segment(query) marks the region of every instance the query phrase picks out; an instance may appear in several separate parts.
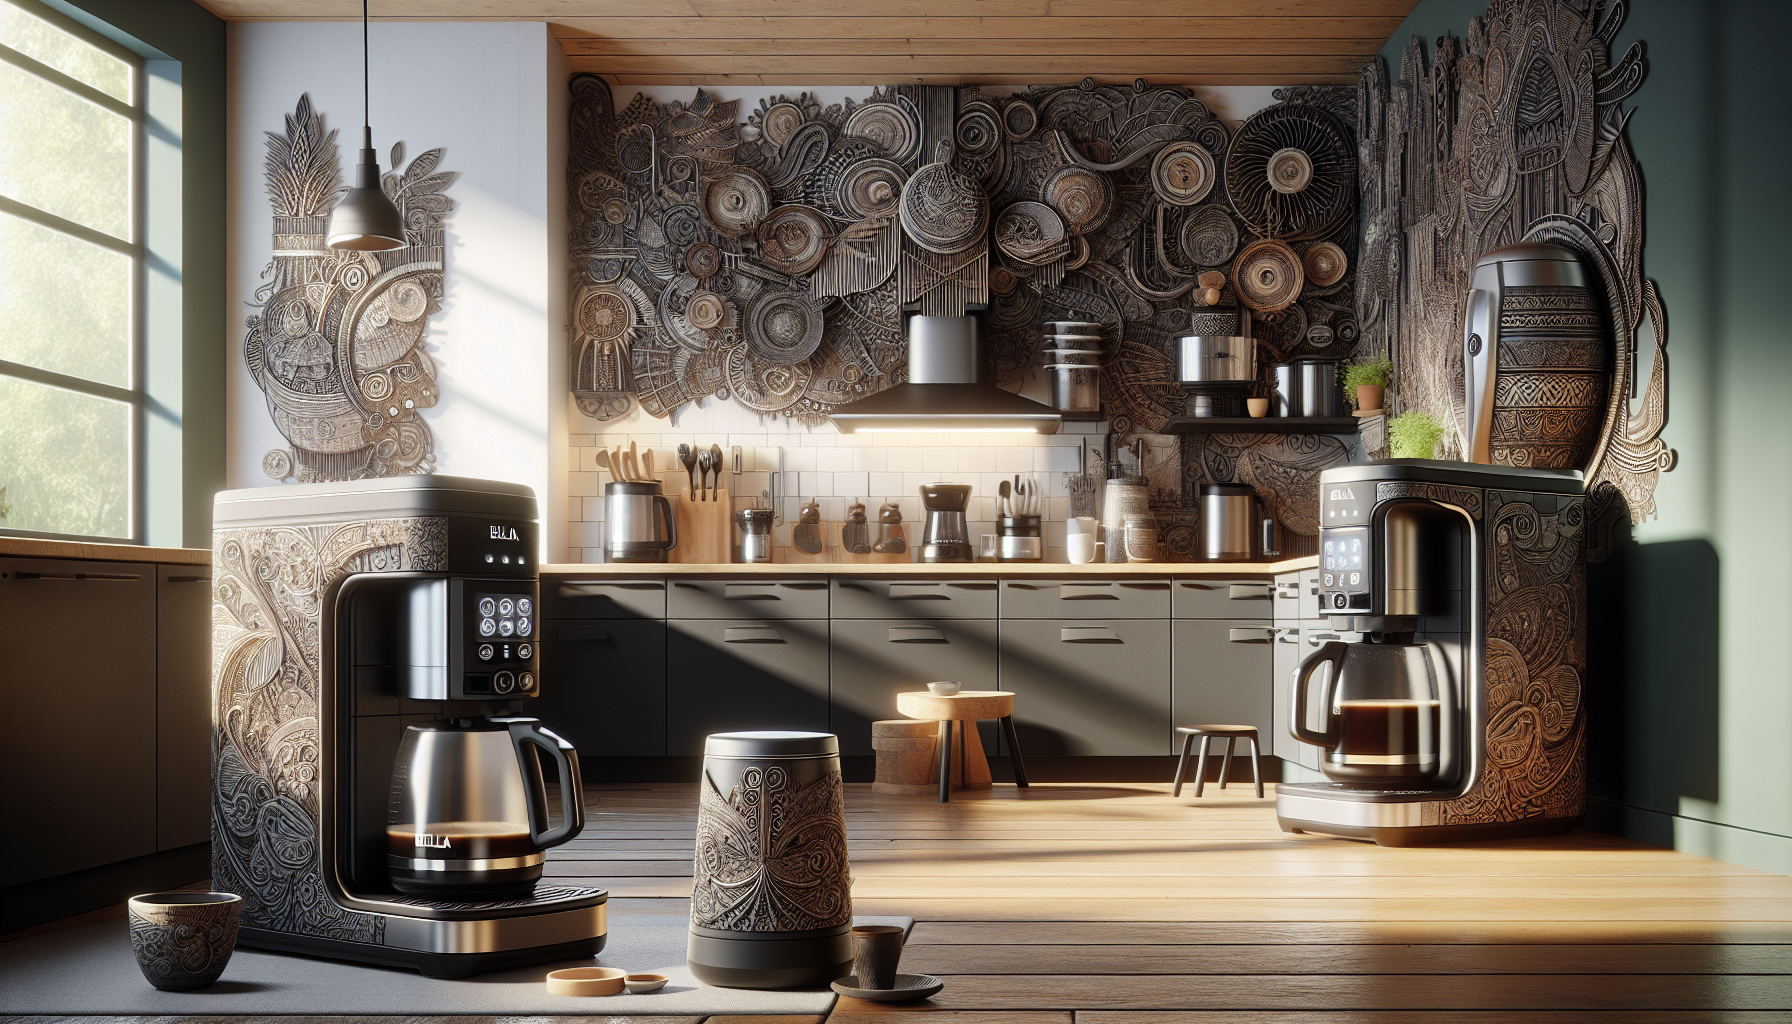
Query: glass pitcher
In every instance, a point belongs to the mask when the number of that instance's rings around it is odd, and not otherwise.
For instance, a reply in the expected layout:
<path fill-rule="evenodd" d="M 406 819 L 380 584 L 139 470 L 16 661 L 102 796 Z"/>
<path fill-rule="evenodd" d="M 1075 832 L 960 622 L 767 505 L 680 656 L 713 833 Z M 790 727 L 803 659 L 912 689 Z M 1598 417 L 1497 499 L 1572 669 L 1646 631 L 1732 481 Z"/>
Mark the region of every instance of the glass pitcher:
<path fill-rule="evenodd" d="M 1327 749 L 1320 766 L 1328 778 L 1343 783 L 1424 787 L 1437 783 L 1455 715 L 1450 686 L 1440 686 L 1426 645 L 1422 643 L 1331 642 L 1326 643 L 1303 661 L 1296 674 L 1293 693 L 1291 730 L 1295 738 Z M 1323 730 L 1311 728 L 1308 716 L 1308 697 L 1313 673 L 1326 664 L 1331 668 L 1320 704 L 1327 709 Z"/>
<path fill-rule="evenodd" d="M 545 850 L 576 837 L 584 823 L 578 760 L 574 747 L 532 718 L 450 719 L 407 727 L 396 758 L 387 820 L 388 874 L 393 887 L 402 893 L 451 899 L 502 898 L 528 896 L 541 876 Z M 551 826 L 540 758 L 546 754 L 558 768 L 563 821 Z"/>

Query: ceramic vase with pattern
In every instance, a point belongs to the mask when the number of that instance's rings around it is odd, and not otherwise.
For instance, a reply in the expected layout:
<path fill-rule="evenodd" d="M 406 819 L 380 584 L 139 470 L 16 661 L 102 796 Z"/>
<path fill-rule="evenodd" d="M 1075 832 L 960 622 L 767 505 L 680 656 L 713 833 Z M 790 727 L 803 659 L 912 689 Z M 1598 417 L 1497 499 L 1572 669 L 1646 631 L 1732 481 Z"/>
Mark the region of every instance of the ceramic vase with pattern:
<path fill-rule="evenodd" d="M 223 892 L 183 891 L 146 894 L 128 900 L 129 929 L 133 950 L 145 978 L 158 990 L 183 991 L 208 987 L 217 981 L 234 951 L 243 901 L 239 895 Z"/>

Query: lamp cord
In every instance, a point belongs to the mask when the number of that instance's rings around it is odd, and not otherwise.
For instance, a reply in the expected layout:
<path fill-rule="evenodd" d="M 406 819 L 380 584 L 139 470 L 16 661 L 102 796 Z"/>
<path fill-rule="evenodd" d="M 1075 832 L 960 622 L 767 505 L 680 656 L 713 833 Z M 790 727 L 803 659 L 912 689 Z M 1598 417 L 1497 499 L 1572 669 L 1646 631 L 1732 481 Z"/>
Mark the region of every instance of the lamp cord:
<path fill-rule="evenodd" d="M 368 16 L 369 0 L 363 0 L 363 75 L 364 127 L 370 127 L 369 84 L 370 80 L 369 67 L 369 53 Z"/>

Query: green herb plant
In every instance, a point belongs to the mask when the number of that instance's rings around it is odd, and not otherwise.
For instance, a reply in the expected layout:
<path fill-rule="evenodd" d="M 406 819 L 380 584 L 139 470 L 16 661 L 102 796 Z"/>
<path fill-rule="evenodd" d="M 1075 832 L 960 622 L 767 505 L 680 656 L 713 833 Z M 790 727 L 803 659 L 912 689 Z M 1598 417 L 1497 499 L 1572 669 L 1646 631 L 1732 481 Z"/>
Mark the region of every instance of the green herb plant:
<path fill-rule="evenodd" d="M 1391 361 L 1386 358 L 1374 358 L 1351 364 L 1345 367 L 1343 384 L 1347 394 L 1353 394 L 1356 387 L 1363 386 L 1374 386 L 1387 387 L 1391 380 L 1392 370 Z"/>
<path fill-rule="evenodd" d="M 1393 418 L 1388 424 L 1390 458 L 1429 459 L 1434 458 L 1437 446 L 1443 434 L 1443 426 L 1435 417 L 1424 411 L 1412 410 Z"/>

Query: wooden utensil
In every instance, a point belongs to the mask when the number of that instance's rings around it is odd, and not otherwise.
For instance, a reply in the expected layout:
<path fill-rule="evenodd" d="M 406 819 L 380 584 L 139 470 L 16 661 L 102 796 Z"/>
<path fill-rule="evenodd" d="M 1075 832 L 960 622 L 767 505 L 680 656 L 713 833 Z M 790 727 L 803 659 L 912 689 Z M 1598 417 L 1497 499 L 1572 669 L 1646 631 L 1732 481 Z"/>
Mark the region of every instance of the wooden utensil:
<path fill-rule="evenodd" d="M 648 479 L 642 475 L 638 454 L 637 443 L 631 439 L 628 447 L 627 462 L 631 476 L 638 481 Z"/>
<path fill-rule="evenodd" d="M 1011 516 L 1009 502 L 1011 491 L 1010 483 L 1006 480 L 1001 480 L 998 484 L 999 506 L 999 515 L 1005 517 Z"/>
<path fill-rule="evenodd" d="M 704 450 L 697 453 L 697 463 L 699 479 L 698 501 L 709 501 L 709 478 L 712 468 L 712 458 L 708 450 Z"/>
<path fill-rule="evenodd" d="M 611 451 L 611 461 L 613 470 L 617 473 L 619 480 L 627 481 L 632 480 L 628 473 L 627 467 L 623 458 L 624 450 L 619 444 Z"/>
<path fill-rule="evenodd" d="M 642 462 L 646 479 L 653 482 L 656 478 L 654 459 L 654 451 L 650 448 L 642 453 Z"/>
<path fill-rule="evenodd" d="M 598 467 L 612 476 L 613 480 L 617 478 L 617 473 L 612 467 L 608 449 L 599 448 L 596 453 L 595 460 Z"/>

